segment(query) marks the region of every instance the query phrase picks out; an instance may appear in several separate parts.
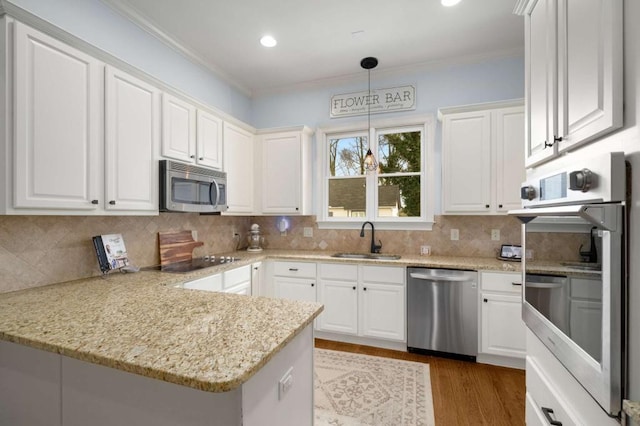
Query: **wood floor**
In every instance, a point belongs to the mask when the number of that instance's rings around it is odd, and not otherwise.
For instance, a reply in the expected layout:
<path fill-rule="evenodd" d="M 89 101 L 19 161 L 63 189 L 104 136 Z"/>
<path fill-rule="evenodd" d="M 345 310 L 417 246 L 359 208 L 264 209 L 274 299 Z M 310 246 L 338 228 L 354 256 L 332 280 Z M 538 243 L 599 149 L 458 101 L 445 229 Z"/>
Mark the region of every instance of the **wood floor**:
<path fill-rule="evenodd" d="M 330 341 L 316 338 L 315 346 L 319 348 L 344 351 L 425 363 L 429 364 L 436 426 L 516 426 L 525 424 L 525 372 L 520 370 L 430 356 Z"/>

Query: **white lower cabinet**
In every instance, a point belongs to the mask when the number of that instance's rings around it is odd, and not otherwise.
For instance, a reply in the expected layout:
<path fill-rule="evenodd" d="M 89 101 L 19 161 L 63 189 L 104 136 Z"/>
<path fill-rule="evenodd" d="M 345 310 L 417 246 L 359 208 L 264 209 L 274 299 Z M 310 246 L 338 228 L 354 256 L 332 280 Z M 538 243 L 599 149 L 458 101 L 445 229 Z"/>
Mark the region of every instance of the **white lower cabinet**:
<path fill-rule="evenodd" d="M 606 415 L 604 411 L 569 372 L 531 331 L 527 329 L 526 386 L 527 390 L 526 407 L 526 422 L 527 426 L 550 425 L 553 420 L 564 426 L 620 426 L 617 420 Z"/>
<path fill-rule="evenodd" d="M 481 358 L 487 355 L 511 358 L 524 359 L 526 355 L 526 327 L 522 319 L 521 282 L 521 273 L 485 272 L 481 272 L 480 315 L 480 340 L 479 357 L 481 361 L 487 361 L 491 363 L 503 364 L 499 358 L 487 360 Z"/>
<path fill-rule="evenodd" d="M 318 301 L 324 305 L 324 311 L 317 319 L 317 329 L 324 331 L 342 333 L 354 335 L 358 335 L 358 265 L 352 264 L 340 264 L 320 263 L 318 267 Z"/>
<path fill-rule="evenodd" d="M 192 289 L 210 291 L 222 291 L 222 273 L 210 275 L 202 278 L 193 280 L 177 286 L 187 289 Z"/>
<path fill-rule="evenodd" d="M 186 289 L 191 289 L 239 294 L 248 295 L 252 295 L 252 265 L 246 265 L 244 266 L 196 279 L 177 286 Z"/>
<path fill-rule="evenodd" d="M 405 267 L 399 267 L 320 263 L 318 267 L 318 301 L 325 306 L 325 310 L 319 317 L 317 325 L 320 331 L 333 332 L 387 340 L 405 341 Z"/>
<path fill-rule="evenodd" d="M 275 261 L 273 265 L 273 284 L 275 297 L 287 299 L 316 302 L 316 264 L 308 262 Z"/>

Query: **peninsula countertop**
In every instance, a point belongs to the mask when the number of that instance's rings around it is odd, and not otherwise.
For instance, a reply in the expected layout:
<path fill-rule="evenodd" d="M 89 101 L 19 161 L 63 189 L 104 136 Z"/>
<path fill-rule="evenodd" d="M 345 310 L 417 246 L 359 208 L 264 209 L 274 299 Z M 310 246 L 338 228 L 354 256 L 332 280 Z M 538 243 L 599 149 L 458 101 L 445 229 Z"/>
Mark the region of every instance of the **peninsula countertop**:
<path fill-rule="evenodd" d="M 8 293 L 0 294 L 0 339 L 64 355 L 73 358 L 209 392 L 223 392 L 235 389 L 247 381 L 323 311 L 320 304 L 230 294 L 178 289 L 170 285 L 185 280 L 183 275 L 147 271 L 134 274 L 111 274 L 105 278 L 97 277 Z"/>
<path fill-rule="evenodd" d="M 239 257 L 237 261 L 182 274 L 148 270 L 133 274 L 110 273 L 106 278 L 96 277 L 8 293 L 0 294 L 0 339 L 26 345 L 78 359 L 206 391 L 221 392 L 232 390 L 248 380 L 322 311 L 320 304 L 199 291 L 186 291 L 173 286 L 193 279 L 264 260 L 318 261 L 373 264 L 513 272 L 521 272 L 521 263 L 502 261 L 494 258 L 402 255 L 399 260 L 357 259 L 332 258 L 333 253 L 318 251 L 266 250 L 260 253 L 234 252 L 225 255 Z M 542 264 L 538 268 L 540 272 L 565 272 L 555 264 Z"/>

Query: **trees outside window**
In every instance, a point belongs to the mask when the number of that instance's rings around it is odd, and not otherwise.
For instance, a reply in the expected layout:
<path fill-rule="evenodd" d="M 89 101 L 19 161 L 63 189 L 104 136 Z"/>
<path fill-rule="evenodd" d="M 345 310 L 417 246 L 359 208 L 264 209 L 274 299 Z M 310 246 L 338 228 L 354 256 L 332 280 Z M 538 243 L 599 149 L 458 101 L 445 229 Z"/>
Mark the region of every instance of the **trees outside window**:
<path fill-rule="evenodd" d="M 428 149 L 432 133 L 427 131 L 430 123 L 419 125 L 380 127 L 371 132 L 375 137 L 369 145 L 367 130 L 346 132 L 322 133 L 324 156 L 322 166 L 324 195 L 322 199 L 320 221 L 335 222 L 362 221 L 362 219 L 393 223 L 411 223 L 422 222 L 431 224 L 433 217 L 433 206 L 426 203 L 429 189 L 427 178 L 432 159 Z M 379 163 L 378 170 L 371 172 L 365 171 L 364 158 L 369 147 L 374 152 Z"/>

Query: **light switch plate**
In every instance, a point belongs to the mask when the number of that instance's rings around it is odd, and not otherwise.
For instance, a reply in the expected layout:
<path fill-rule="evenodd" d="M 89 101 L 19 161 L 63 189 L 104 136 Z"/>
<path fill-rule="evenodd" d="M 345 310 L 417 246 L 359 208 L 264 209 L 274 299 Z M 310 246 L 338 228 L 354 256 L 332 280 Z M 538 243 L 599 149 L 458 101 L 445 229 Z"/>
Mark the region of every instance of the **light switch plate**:
<path fill-rule="evenodd" d="M 459 239 L 459 230 L 457 229 L 451 229 L 450 235 L 450 239 L 454 241 L 460 240 Z"/>
<path fill-rule="evenodd" d="M 500 239 L 500 230 L 498 229 L 492 229 L 491 232 L 491 240 L 495 241 L 499 241 Z"/>

